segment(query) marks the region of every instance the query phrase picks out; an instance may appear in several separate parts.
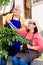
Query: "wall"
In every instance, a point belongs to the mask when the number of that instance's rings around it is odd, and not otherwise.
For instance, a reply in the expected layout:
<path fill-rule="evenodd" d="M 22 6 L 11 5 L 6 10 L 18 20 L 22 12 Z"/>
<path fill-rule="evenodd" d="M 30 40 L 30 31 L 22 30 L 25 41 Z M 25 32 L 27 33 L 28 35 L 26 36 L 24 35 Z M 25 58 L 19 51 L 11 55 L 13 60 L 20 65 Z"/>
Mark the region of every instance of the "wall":
<path fill-rule="evenodd" d="M 35 19 L 38 23 L 39 25 L 41 30 L 43 30 L 43 2 L 40 4 L 38 4 L 32 7 L 32 19 Z"/>

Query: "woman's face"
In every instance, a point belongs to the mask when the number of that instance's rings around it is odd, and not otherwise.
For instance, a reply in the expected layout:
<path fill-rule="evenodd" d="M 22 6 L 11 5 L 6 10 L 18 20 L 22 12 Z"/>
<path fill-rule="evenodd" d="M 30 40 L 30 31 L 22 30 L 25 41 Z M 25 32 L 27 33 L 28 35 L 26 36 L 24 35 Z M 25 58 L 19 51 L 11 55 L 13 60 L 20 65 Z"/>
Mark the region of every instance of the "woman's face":
<path fill-rule="evenodd" d="M 33 30 L 35 26 L 33 22 L 29 22 L 28 24 L 28 28 L 29 30 Z"/>

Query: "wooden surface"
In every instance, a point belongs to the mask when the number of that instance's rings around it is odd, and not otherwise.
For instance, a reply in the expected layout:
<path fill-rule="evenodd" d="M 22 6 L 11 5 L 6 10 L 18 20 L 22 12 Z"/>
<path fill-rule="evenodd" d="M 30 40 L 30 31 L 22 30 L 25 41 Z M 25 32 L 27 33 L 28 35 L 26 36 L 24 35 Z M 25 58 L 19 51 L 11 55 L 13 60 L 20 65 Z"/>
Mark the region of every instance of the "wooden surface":
<path fill-rule="evenodd" d="M 3 26 L 3 18 L 4 17 L 0 16 L 0 28 L 4 27 Z"/>

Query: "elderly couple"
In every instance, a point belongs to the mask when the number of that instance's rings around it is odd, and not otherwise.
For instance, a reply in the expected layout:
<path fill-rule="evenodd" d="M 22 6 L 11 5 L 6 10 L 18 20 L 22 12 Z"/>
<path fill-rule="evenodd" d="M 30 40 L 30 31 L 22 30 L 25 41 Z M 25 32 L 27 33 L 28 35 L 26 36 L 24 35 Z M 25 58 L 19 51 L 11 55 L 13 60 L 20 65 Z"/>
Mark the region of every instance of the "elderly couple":
<path fill-rule="evenodd" d="M 13 26 L 9 26 L 9 20 L 10 20 L 12 24 L 16 27 L 19 33 L 27 39 L 31 41 L 32 41 L 32 45 L 28 44 L 26 45 L 27 47 L 27 51 L 29 48 L 30 50 L 30 52 L 32 60 L 39 57 L 41 52 L 43 48 L 43 40 L 41 36 L 38 32 L 38 29 L 36 24 L 35 21 L 34 21 L 31 19 L 29 20 L 27 26 L 25 26 L 24 21 L 24 20 L 20 15 L 21 9 L 20 11 L 20 6 L 16 6 L 14 9 L 14 13 L 13 14 L 11 13 L 6 15 L 5 18 L 7 22 L 8 26 L 9 27 L 13 28 L 11 27 Z M 12 47 L 11 45 L 8 50 L 9 55 L 12 56 L 12 65 L 28 65 L 30 63 L 30 59 L 29 56 L 28 51 L 25 52 L 21 51 L 20 50 L 20 42 L 17 42 L 15 41 Z M 1 65 L 6 65 L 7 61 L 5 58 L 2 58 L 2 60 Z"/>

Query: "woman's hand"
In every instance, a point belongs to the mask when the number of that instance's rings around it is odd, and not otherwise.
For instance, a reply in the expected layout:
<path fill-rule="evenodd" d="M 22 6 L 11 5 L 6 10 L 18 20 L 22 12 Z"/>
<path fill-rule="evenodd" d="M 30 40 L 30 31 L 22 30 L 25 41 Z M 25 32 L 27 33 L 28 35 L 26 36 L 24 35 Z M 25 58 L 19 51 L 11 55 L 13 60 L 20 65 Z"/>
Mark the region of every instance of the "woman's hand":
<path fill-rule="evenodd" d="M 27 48 L 35 50 L 40 50 L 39 46 L 32 46 L 29 44 L 27 44 Z"/>
<path fill-rule="evenodd" d="M 27 44 L 27 48 L 30 48 L 31 50 L 31 45 L 29 44 Z"/>

